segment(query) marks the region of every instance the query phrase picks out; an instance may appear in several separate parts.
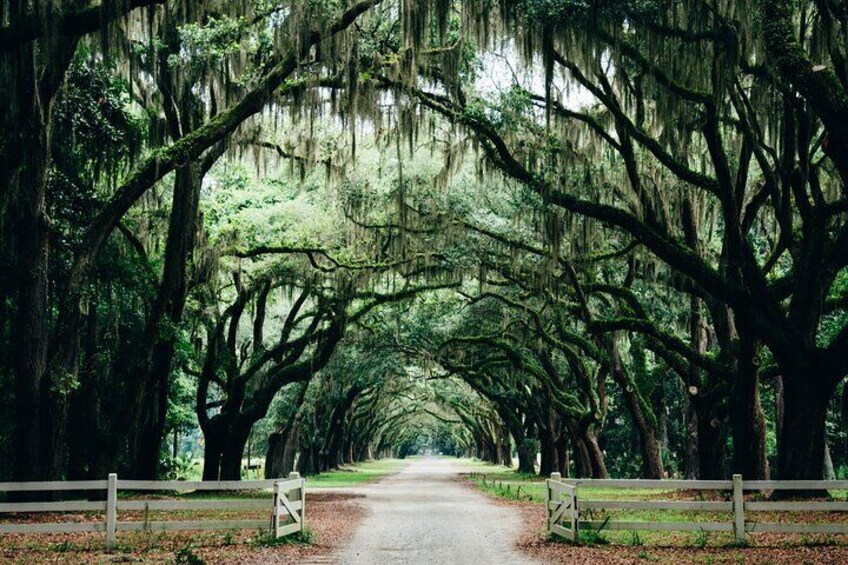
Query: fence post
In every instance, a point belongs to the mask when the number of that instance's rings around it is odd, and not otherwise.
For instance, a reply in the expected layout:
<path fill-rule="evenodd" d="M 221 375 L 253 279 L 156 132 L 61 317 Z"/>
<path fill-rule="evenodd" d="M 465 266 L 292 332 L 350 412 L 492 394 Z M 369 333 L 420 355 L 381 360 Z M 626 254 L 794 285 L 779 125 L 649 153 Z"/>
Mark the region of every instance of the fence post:
<path fill-rule="evenodd" d="M 106 516 L 106 539 L 107 551 L 111 551 L 114 549 L 116 538 L 117 514 L 117 473 L 109 473 L 107 481 L 107 493 Z"/>
<path fill-rule="evenodd" d="M 733 506 L 735 543 L 743 544 L 747 542 L 747 538 L 745 530 L 744 504 L 743 491 L 743 480 L 741 474 L 735 474 L 732 476 L 733 490 Z"/>
<path fill-rule="evenodd" d="M 572 540 L 575 544 L 579 542 L 579 521 L 578 498 L 578 485 L 576 482 L 570 491 L 571 503 L 571 518 Z"/>
<path fill-rule="evenodd" d="M 281 537 L 279 535 L 279 482 L 275 481 L 273 487 L 273 495 L 272 516 L 271 529 L 275 538 Z"/>
<path fill-rule="evenodd" d="M 305 515 L 306 517 L 305 508 L 305 481 L 301 479 L 299 472 L 293 471 L 289 473 L 288 478 L 290 480 L 296 480 L 300 479 L 300 487 L 299 489 L 301 506 L 300 511 L 300 532 L 304 531 L 305 525 Z"/>
<path fill-rule="evenodd" d="M 552 482 L 561 482 L 561 474 L 558 472 L 551 473 L 549 481 L 547 482 L 546 495 L 546 512 L 548 527 L 548 531 L 551 531 L 552 523 L 552 517 L 553 511 L 550 506 L 553 499 L 552 493 L 553 491 L 550 484 Z"/>

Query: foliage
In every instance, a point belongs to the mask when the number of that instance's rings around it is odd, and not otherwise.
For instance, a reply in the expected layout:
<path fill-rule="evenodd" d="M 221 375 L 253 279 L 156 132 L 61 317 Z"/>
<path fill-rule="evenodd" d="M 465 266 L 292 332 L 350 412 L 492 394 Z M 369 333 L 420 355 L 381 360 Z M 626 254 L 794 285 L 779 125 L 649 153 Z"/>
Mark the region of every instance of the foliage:
<path fill-rule="evenodd" d="M 174 563 L 177 565 L 205 565 L 205 561 L 194 553 L 189 545 L 186 546 L 178 550 L 175 554 Z"/>
<path fill-rule="evenodd" d="M 312 531 L 307 528 L 293 534 L 281 537 L 276 537 L 273 532 L 262 530 L 253 541 L 254 545 L 258 547 L 273 547 L 289 545 L 301 545 L 306 546 L 313 545 L 314 541 Z"/>
<path fill-rule="evenodd" d="M 725 476 L 728 471 L 804 478 L 847 467 L 845 344 L 848 340 L 845 202 L 848 159 L 840 126 L 846 119 L 845 18 L 825 3 L 755 0 L 672 4 L 648 0 L 539 0 L 365 3 L 263 0 L 210 5 L 178 1 L 158 10 L 124 2 L 84 29 L 52 29 L 71 20 L 42 14 L 34 4 L 8 11 L 3 28 L 23 35 L 3 47 L 0 187 L 0 384 L 14 393 L 0 400 L 0 476 L 93 477 L 105 470 L 182 478 L 193 474 L 198 435 L 203 435 L 205 477 L 242 477 L 246 445 L 277 461 L 277 471 L 327 476 L 369 458 L 437 452 L 511 464 L 516 455 L 524 473 L 562 471 L 579 476 Z M 79 8 L 61 0 L 56 11 Z"/>

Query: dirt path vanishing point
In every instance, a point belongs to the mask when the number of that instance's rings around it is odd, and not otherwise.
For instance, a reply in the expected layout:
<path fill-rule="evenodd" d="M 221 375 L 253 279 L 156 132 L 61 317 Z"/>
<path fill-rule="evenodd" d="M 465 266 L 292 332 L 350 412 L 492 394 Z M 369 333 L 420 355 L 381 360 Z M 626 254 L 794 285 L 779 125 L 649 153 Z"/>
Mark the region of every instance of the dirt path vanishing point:
<path fill-rule="evenodd" d="M 520 515 L 509 507 L 496 505 L 484 495 L 457 482 L 457 475 L 466 470 L 459 460 L 435 457 L 412 460 L 401 472 L 378 483 L 355 490 L 367 496 L 361 501 L 368 514 L 340 558 L 343 565 L 408 564 L 443 565 L 454 564 L 493 565 L 504 564 L 529 565 L 533 563 L 514 548 L 514 541 L 523 530 Z"/>

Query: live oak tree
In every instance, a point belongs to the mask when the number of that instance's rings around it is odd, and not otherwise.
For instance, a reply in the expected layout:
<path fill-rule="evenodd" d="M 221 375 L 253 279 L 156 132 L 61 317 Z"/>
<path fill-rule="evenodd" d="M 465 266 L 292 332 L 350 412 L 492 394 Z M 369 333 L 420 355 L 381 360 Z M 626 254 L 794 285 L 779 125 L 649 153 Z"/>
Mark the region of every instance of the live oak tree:
<path fill-rule="evenodd" d="M 4 317 L 13 328 L 6 349 L 15 390 L 16 436 L 15 474 L 19 477 L 59 477 L 66 454 L 65 444 L 67 390 L 77 380 L 85 294 L 109 238 L 131 208 L 168 173 L 177 172 L 174 217 L 160 291 L 154 303 L 135 380 L 139 388 L 128 412 L 138 433 L 131 440 L 139 460 L 130 468 L 141 476 L 155 476 L 174 341 L 157 337 L 163 319 L 178 324 L 186 292 L 186 262 L 193 248 L 196 200 L 204 165 L 238 127 L 286 92 L 297 92 L 348 55 L 347 42 L 333 39 L 379 2 L 370 1 L 334 6 L 295 2 L 274 4 L 263 8 L 247 2 L 105 1 L 101 3 L 52 2 L 48 3 L 8 2 L 2 3 L 2 86 L 5 98 L 11 101 L 3 110 L 2 216 Z M 125 58 L 127 80 L 133 88 L 158 88 L 165 119 L 170 123 L 169 143 L 160 138 L 130 172 L 114 171 L 117 182 L 79 238 L 68 272 L 58 283 L 56 296 L 49 296 L 49 222 L 45 207 L 47 184 L 52 164 L 53 104 L 60 94 L 77 47 L 87 46 L 107 57 Z M 197 95 L 178 68 L 167 68 L 182 54 L 202 58 L 207 48 L 216 54 L 205 63 L 214 69 L 193 74 L 209 94 L 199 109 Z M 133 65 L 138 46 L 148 44 L 147 63 L 156 67 L 151 86 L 145 65 Z M 205 47 L 203 28 L 198 39 L 187 35 L 194 25 L 210 27 Z M 248 41 L 252 30 L 256 38 L 252 46 Z M 253 50 L 257 57 L 244 57 Z M 235 40 L 236 48 L 225 44 Z"/>
<path fill-rule="evenodd" d="M 783 478 L 820 478 L 824 459 L 824 426 L 828 401 L 846 373 L 846 326 L 822 343 L 819 337 L 831 288 L 845 265 L 845 187 L 838 119 L 844 107 L 842 19 L 833 3 L 736 2 L 720 9 L 707 2 L 687 2 L 684 7 L 638 2 L 526 2 L 507 3 L 502 19 L 504 32 L 520 39 L 528 59 L 537 54 L 543 63 L 544 88 L 518 82 L 515 87 L 526 94 L 520 104 L 498 105 L 447 83 L 445 95 L 384 74 L 380 80 L 473 133 L 496 167 L 534 190 L 551 206 L 605 223 L 633 237 L 663 264 L 684 277 L 701 293 L 724 347 L 730 350 L 733 440 L 738 450 L 754 455 L 738 462 L 747 476 L 763 476 L 762 422 L 758 383 L 762 365 L 783 379 L 785 413 L 780 437 L 778 475 Z M 711 238 L 686 241 L 687 203 L 695 201 L 716 220 Z M 593 107 L 580 109 L 564 94 L 566 85 L 589 94 Z M 604 166 L 593 166 L 589 156 L 596 156 Z"/>

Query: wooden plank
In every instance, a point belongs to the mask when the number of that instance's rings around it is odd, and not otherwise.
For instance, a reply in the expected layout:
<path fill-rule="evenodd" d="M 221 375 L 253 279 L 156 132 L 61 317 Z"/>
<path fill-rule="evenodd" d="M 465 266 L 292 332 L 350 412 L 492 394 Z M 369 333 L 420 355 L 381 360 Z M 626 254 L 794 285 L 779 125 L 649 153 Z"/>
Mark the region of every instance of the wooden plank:
<path fill-rule="evenodd" d="M 35 533 L 67 533 L 90 532 L 105 532 L 105 523 L 39 523 L 37 524 L 6 524 L 0 525 L 0 534 L 11 534 L 20 533 L 24 534 Z"/>
<path fill-rule="evenodd" d="M 168 490 L 180 491 L 201 490 L 243 491 L 265 489 L 271 489 L 276 481 L 272 480 L 237 481 L 180 481 L 176 480 L 166 481 L 126 480 L 118 480 L 118 486 L 119 490 L 155 491 Z"/>
<path fill-rule="evenodd" d="M 745 511 L 803 512 L 808 511 L 837 512 L 844 512 L 848 511 L 848 502 L 842 501 L 759 501 L 755 502 L 745 502 Z"/>
<path fill-rule="evenodd" d="M 848 480 L 828 481 L 805 480 L 791 481 L 755 481 L 743 481 L 743 490 L 841 490 L 848 489 Z"/>
<path fill-rule="evenodd" d="M 113 551 L 116 541 L 117 511 L 117 474 L 110 473 L 107 480 L 108 484 L 107 495 L 106 522 L 105 526 L 107 551 Z"/>
<path fill-rule="evenodd" d="M 814 533 L 837 534 L 848 534 L 848 523 L 834 524 L 789 524 L 745 522 L 745 530 L 752 533 L 759 532 L 794 533 Z"/>
<path fill-rule="evenodd" d="M 106 510 L 106 501 L 60 501 L 58 502 L 43 502 L 21 503 L 0 503 L 0 513 L 31 512 L 57 512 L 102 511 Z"/>
<path fill-rule="evenodd" d="M 743 482 L 740 474 L 735 474 L 732 476 L 733 484 L 733 505 L 734 527 L 734 534 L 736 543 L 745 543 L 746 541 L 743 490 Z"/>
<path fill-rule="evenodd" d="M 117 524 L 117 531 L 203 531 L 226 530 L 249 529 L 264 529 L 269 527 L 269 520 L 234 520 L 230 521 L 218 520 L 207 520 L 205 521 L 160 521 L 138 522 L 121 522 Z"/>
<path fill-rule="evenodd" d="M 301 489 L 291 489 L 289 490 L 281 490 L 280 492 L 285 495 L 290 500 L 299 500 L 305 498 L 305 497 Z"/>
<path fill-rule="evenodd" d="M 193 510 L 230 510 L 271 509 L 273 505 L 270 500 L 255 500 L 137 500 L 129 501 L 119 500 L 117 506 L 118 510 L 125 511 L 142 511 L 146 509 L 152 511 Z"/>
<path fill-rule="evenodd" d="M 557 524 L 553 524 L 550 528 L 550 532 L 556 534 L 560 536 L 568 539 L 572 539 L 573 535 L 573 531 L 569 529 Z"/>
<path fill-rule="evenodd" d="M 732 482 L 724 480 L 705 480 L 701 481 L 654 479 L 567 479 L 567 484 L 583 488 L 612 488 L 635 489 L 693 490 L 732 490 Z"/>
<path fill-rule="evenodd" d="M 306 483 L 305 479 L 300 479 L 301 482 L 299 491 L 300 491 L 298 499 L 300 503 L 300 513 L 301 519 L 300 523 L 302 531 L 305 531 L 307 523 L 307 519 L 305 507 L 306 497 Z"/>
<path fill-rule="evenodd" d="M 278 514 L 284 516 L 290 513 L 285 509 L 288 508 L 293 511 L 297 511 L 301 510 L 303 506 L 303 502 L 298 500 L 299 501 L 288 501 L 288 507 L 284 506 L 279 508 L 280 513 Z"/>
<path fill-rule="evenodd" d="M 622 501 L 594 500 L 580 499 L 580 508 L 585 509 L 628 510 L 680 510 L 703 511 L 726 512 L 732 511 L 733 507 L 732 502 L 710 501 Z"/>
<path fill-rule="evenodd" d="M 290 480 L 275 481 L 271 481 L 279 485 L 279 489 L 282 491 L 288 491 L 303 488 L 305 481 L 304 479 L 288 479 Z"/>
<path fill-rule="evenodd" d="M 86 490 L 107 490 L 107 480 L 89 480 L 87 481 L 51 481 L 29 482 L 0 482 L 0 492 L 57 491 Z"/>
<path fill-rule="evenodd" d="M 590 527 L 596 530 L 600 529 L 605 530 L 625 530 L 648 531 L 697 531 L 720 532 L 733 532 L 733 524 L 729 522 L 637 522 L 615 521 L 586 521 L 580 520 L 580 528 Z"/>
<path fill-rule="evenodd" d="M 281 526 L 277 529 L 277 537 L 280 537 L 292 534 L 298 532 L 302 530 L 302 527 L 299 522 Z"/>
<path fill-rule="evenodd" d="M 572 495 L 575 490 L 574 486 L 563 483 L 556 482 L 551 480 L 547 480 L 547 487 L 555 494 L 563 494 Z"/>

